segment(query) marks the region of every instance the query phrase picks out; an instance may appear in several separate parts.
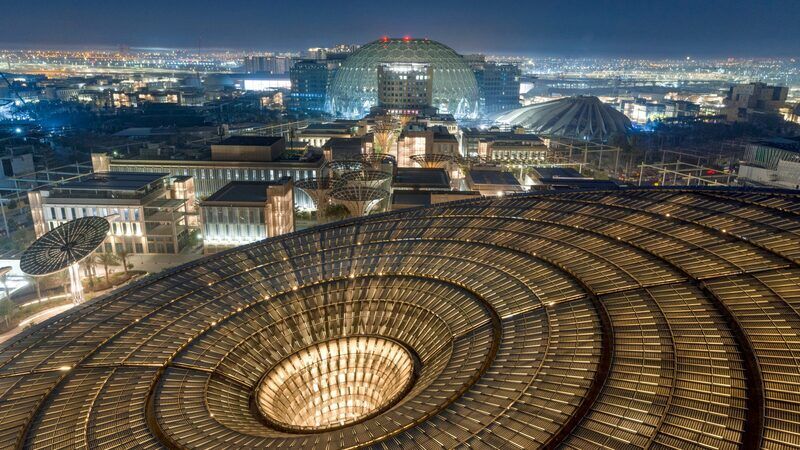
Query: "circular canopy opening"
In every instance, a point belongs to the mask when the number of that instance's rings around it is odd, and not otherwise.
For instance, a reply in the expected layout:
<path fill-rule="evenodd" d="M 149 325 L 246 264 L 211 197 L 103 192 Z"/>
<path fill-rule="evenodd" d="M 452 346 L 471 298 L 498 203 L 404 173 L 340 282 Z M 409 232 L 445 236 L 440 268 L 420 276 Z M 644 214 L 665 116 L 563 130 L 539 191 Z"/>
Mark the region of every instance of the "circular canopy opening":
<path fill-rule="evenodd" d="M 391 340 L 374 337 L 359 336 L 332 340 L 313 345 L 297 352 L 284 359 L 265 375 L 256 391 L 256 402 L 261 413 L 273 424 L 288 431 L 303 432 L 323 431 L 350 425 L 372 417 L 394 405 L 409 389 L 413 382 L 415 370 L 415 359 L 403 345 Z"/>

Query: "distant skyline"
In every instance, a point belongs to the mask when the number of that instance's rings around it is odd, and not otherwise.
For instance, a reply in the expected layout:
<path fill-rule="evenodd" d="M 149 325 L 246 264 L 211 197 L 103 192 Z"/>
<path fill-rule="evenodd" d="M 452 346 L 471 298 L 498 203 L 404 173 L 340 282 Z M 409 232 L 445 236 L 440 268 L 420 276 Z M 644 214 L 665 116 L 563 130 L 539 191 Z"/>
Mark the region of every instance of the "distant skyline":
<path fill-rule="evenodd" d="M 800 16 L 800 0 L 741 0 L 603 1 L 599 0 L 519 1 L 498 0 L 477 2 L 457 0 L 388 2 L 354 0 L 345 2 L 316 1 L 220 0 L 122 1 L 49 0 L 45 2 L 6 0 L 3 9 L 6 20 L 0 30 L 0 48 L 83 48 L 120 46 L 199 49 L 222 48 L 252 50 L 296 51 L 315 46 L 329 46 L 340 43 L 363 44 L 384 35 L 426 37 L 440 41 L 463 53 L 480 52 L 506 55 L 652 57 L 800 57 L 800 40 L 797 36 L 797 21 Z"/>

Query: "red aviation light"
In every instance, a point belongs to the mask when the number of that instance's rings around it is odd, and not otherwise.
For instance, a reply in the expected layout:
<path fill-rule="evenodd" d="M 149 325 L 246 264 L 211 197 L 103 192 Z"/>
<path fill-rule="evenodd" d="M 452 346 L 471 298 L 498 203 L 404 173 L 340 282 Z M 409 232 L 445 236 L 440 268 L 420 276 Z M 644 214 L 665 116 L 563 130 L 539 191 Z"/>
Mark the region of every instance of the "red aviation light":
<path fill-rule="evenodd" d="M 405 35 L 403 38 L 403 41 L 408 42 L 412 41 L 411 40 L 411 37 L 409 35 Z"/>

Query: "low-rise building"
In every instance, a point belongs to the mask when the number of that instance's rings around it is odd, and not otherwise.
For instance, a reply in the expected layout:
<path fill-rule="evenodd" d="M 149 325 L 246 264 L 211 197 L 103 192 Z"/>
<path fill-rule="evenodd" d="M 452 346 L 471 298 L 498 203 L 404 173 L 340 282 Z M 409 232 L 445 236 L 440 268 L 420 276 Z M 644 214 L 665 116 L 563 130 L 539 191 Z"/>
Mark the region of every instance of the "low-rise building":
<path fill-rule="evenodd" d="M 739 184 L 794 189 L 800 189 L 800 138 L 789 139 L 783 138 L 775 138 L 748 144 L 743 159 L 740 163 L 736 179 Z"/>
<path fill-rule="evenodd" d="M 518 134 L 510 133 L 506 135 L 499 136 L 492 141 L 488 148 L 487 160 L 493 162 L 511 164 L 534 164 L 546 162 L 549 154 L 548 149 L 543 140 L 536 135 L 528 134 Z"/>
<path fill-rule="evenodd" d="M 398 167 L 418 167 L 418 164 L 411 158 L 417 155 L 445 155 L 456 159 L 459 155 L 459 143 L 455 135 L 449 133 L 446 128 L 437 126 L 429 127 L 415 123 L 407 126 L 398 137 L 393 156 L 396 158 Z"/>
<path fill-rule="evenodd" d="M 483 130 L 471 128 L 465 131 L 462 140 L 463 150 L 466 156 L 478 157 L 488 162 L 493 162 L 511 164 L 534 164 L 547 162 L 550 155 L 546 143 L 538 135 L 532 134 L 493 130 Z"/>
<path fill-rule="evenodd" d="M 740 84 L 731 87 L 726 98 L 725 97 L 723 111 L 727 120 L 732 122 L 743 121 L 749 121 L 753 115 L 764 114 L 778 114 L 781 108 L 785 107 L 788 94 L 788 88 L 781 86 L 772 86 L 759 82 Z"/>
<path fill-rule="evenodd" d="M 578 171 L 572 168 L 564 167 L 534 167 L 531 172 L 532 184 L 531 189 L 542 190 L 586 189 L 615 189 L 619 187 L 618 183 L 612 180 L 599 180 L 581 175 Z"/>
<path fill-rule="evenodd" d="M 347 160 L 356 160 L 362 157 L 365 152 L 363 139 L 359 137 L 354 137 L 350 138 L 330 138 L 322 147 L 323 153 L 325 160 L 329 162 Z"/>
<path fill-rule="evenodd" d="M 186 179 L 175 181 L 166 173 L 98 172 L 77 180 L 34 190 L 28 193 L 35 230 L 37 237 L 73 219 L 90 216 L 107 217 L 112 225 L 109 234 L 99 251 L 118 253 L 178 253 L 185 247 L 189 238 L 190 227 L 187 218 L 190 214 L 188 205 L 195 202 Z M 184 198 L 176 198 L 179 194 Z"/>
<path fill-rule="evenodd" d="M 392 195 L 391 200 L 392 204 L 391 206 L 392 210 L 396 210 L 408 208 L 429 206 L 436 204 L 473 198 L 481 198 L 481 193 L 474 191 L 425 191 L 403 190 L 396 190 Z"/>
<path fill-rule="evenodd" d="M 650 122 L 658 121 L 666 119 L 678 119 L 690 117 L 697 117 L 700 112 L 700 106 L 692 102 L 680 100 L 666 100 L 662 102 L 651 101 L 644 98 L 637 98 L 632 101 L 623 101 L 621 107 L 626 116 L 634 123 L 644 125 Z"/>
<path fill-rule="evenodd" d="M 467 185 L 470 190 L 479 192 L 482 196 L 500 196 L 508 194 L 523 192 L 524 189 L 512 173 L 501 170 L 498 168 L 481 168 L 479 169 L 472 169 L 467 172 L 465 180 Z"/>
<path fill-rule="evenodd" d="M 246 150 L 247 155 L 239 157 L 234 150 L 226 149 L 224 145 L 212 146 L 211 157 L 206 159 L 176 160 L 165 157 L 153 158 L 118 159 L 105 154 L 92 154 L 92 160 L 95 171 L 158 173 L 167 173 L 173 176 L 189 176 L 193 178 L 197 199 L 204 199 L 210 196 L 227 184 L 236 181 L 273 181 L 289 175 L 294 181 L 321 176 L 326 163 L 321 153 L 312 153 L 302 156 L 283 154 L 279 155 L 274 151 L 277 141 L 267 151 L 257 145 L 251 150 Z M 295 190 L 295 204 L 300 208 L 313 209 L 313 202 L 303 191 Z M 240 148 L 244 145 L 240 142 L 234 146 Z M 223 154 L 214 153 L 222 148 Z"/>
<path fill-rule="evenodd" d="M 403 168 L 401 167 L 396 169 L 392 182 L 392 187 L 395 192 L 402 190 L 421 191 L 448 191 L 452 190 L 449 175 L 443 168 Z"/>
<path fill-rule="evenodd" d="M 279 160 L 286 149 L 286 142 L 284 138 L 279 136 L 244 136 L 232 136 L 222 140 L 220 143 L 211 145 L 211 159 L 215 161 L 250 161 L 269 162 Z"/>
<path fill-rule="evenodd" d="M 293 183 L 290 177 L 285 177 L 271 182 L 231 182 L 199 204 L 205 253 L 210 253 L 276 236 L 294 231 L 294 216 Z"/>
<path fill-rule="evenodd" d="M 352 122 L 342 121 L 338 121 L 329 123 L 311 124 L 305 128 L 297 131 L 296 140 L 307 143 L 312 146 L 317 147 L 322 147 L 329 139 L 338 138 L 349 138 L 355 136 L 355 126 Z"/>

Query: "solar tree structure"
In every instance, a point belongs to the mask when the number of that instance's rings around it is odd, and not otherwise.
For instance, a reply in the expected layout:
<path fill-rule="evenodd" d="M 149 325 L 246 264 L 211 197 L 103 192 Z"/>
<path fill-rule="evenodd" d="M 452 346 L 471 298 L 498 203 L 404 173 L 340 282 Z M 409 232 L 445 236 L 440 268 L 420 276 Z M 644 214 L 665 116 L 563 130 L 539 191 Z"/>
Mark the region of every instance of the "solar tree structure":
<path fill-rule="evenodd" d="M 312 200 L 316 208 L 321 208 L 326 205 L 330 191 L 335 187 L 337 180 L 330 177 L 316 177 L 296 181 L 294 186 L 305 192 Z"/>
<path fill-rule="evenodd" d="M 348 185 L 370 187 L 378 189 L 385 188 L 391 183 L 392 173 L 379 170 L 369 170 L 365 170 L 348 172 L 341 175 L 340 179 Z"/>
<path fill-rule="evenodd" d="M 346 173 L 368 169 L 371 166 L 362 159 L 348 159 L 344 160 L 337 160 L 330 163 L 329 166 L 333 177 L 337 178 Z"/>
<path fill-rule="evenodd" d="M 49 275 L 64 270 L 68 270 L 70 281 L 70 289 L 74 304 L 83 302 L 83 290 L 79 270 L 79 264 L 93 253 L 102 243 L 106 237 L 110 227 L 108 220 L 101 217 L 83 217 L 68 222 L 50 231 L 35 241 L 23 254 L 20 261 L 21 270 L 28 275 L 36 277 Z"/>
<path fill-rule="evenodd" d="M 336 188 L 331 191 L 331 200 L 337 204 L 344 206 L 353 217 L 357 217 L 366 215 L 385 199 L 389 197 L 389 192 L 384 189 L 357 184 L 355 185 L 344 185 Z"/>
<path fill-rule="evenodd" d="M 324 176 L 295 181 L 295 187 L 300 189 L 310 197 L 317 211 L 317 220 L 322 223 L 326 209 L 330 202 L 330 193 L 333 188 L 337 186 L 341 181 L 332 177 Z"/>
<path fill-rule="evenodd" d="M 423 168 L 445 168 L 447 164 L 455 160 L 454 156 L 446 154 L 435 153 L 433 154 L 421 154 L 413 155 L 409 158 Z"/>
<path fill-rule="evenodd" d="M 364 167 L 369 168 L 376 170 L 381 170 L 396 163 L 393 156 L 387 154 L 375 153 L 368 153 L 361 156 Z"/>

